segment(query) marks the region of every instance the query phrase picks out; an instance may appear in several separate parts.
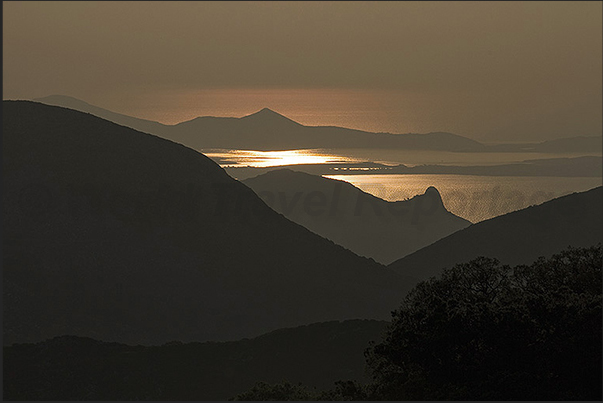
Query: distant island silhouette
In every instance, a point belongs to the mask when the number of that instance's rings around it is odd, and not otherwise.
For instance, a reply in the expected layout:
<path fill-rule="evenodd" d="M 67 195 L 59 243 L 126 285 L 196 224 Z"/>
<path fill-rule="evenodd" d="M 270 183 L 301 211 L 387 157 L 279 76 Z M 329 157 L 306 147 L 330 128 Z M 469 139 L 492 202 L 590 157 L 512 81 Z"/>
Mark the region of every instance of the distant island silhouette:
<path fill-rule="evenodd" d="M 525 176 L 558 177 L 603 177 L 603 158 L 598 156 L 582 156 L 569 158 L 547 158 L 526 160 L 517 163 L 496 165 L 424 165 L 408 166 L 403 164 L 393 165 L 388 165 L 372 162 L 331 162 L 316 164 L 302 164 L 259 167 L 245 166 L 243 162 L 240 166 L 225 164 L 224 169 L 232 176 L 240 180 L 244 180 L 279 169 L 289 169 L 316 175 L 339 175 L 414 174 L 496 176 Z M 212 158 L 221 164 L 220 158 Z"/>
<path fill-rule="evenodd" d="M 200 117 L 173 125 L 165 125 L 157 122 L 135 118 L 91 105 L 75 98 L 63 95 L 53 95 L 33 100 L 52 105 L 61 106 L 92 114 L 122 125 L 153 134 L 181 143 L 197 150 L 212 148 L 228 148 L 262 150 L 274 150 L 316 148 L 377 148 L 466 152 L 531 152 L 554 153 L 581 152 L 590 153 L 594 150 L 600 150 L 603 144 L 601 136 L 581 136 L 564 139 L 552 140 L 538 143 L 487 145 L 460 135 L 444 132 L 434 132 L 422 134 L 411 133 L 403 134 L 377 133 L 332 126 L 304 126 L 276 112 L 266 108 L 250 115 L 239 118 L 231 117 Z"/>

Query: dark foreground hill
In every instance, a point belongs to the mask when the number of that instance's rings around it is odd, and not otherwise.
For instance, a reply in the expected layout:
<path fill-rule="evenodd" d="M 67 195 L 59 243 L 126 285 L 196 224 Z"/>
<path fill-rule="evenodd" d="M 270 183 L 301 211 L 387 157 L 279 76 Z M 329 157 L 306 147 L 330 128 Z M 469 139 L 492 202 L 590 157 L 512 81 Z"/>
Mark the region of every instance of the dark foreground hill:
<path fill-rule="evenodd" d="M 25 101 L 3 101 L 3 267 L 4 343 L 40 341 L 58 335 L 68 334 L 129 343 L 159 344 L 171 340 L 189 341 L 228 340 L 251 337 L 274 329 L 324 321 L 360 318 L 385 319 L 411 286 L 402 276 L 368 259 L 362 258 L 292 222 L 268 207 L 251 189 L 231 178 L 210 159 L 181 145 L 72 110 Z"/>
<path fill-rule="evenodd" d="M 72 336 L 62 336 L 34 344 L 19 344 L 4 348 L 4 400 L 54 400 L 58 401 L 83 400 L 225 400 L 251 388 L 258 380 L 273 383 L 285 381 L 300 382 L 318 390 L 332 388 L 335 381 L 346 379 L 366 381 L 364 351 L 371 341 L 380 341 L 388 322 L 381 321 L 353 320 L 352 321 L 319 323 L 295 328 L 281 329 L 256 338 L 230 342 L 183 343 L 173 342 L 160 346 L 132 346 Z"/>
<path fill-rule="evenodd" d="M 389 267 L 399 272 L 422 279 L 439 274 L 443 268 L 452 267 L 455 263 L 468 261 L 479 256 L 495 258 L 505 264 L 513 265 L 520 264 L 528 264 L 541 256 L 547 257 L 569 246 L 576 247 L 586 247 L 603 242 L 603 187 L 598 187 L 585 192 L 575 193 L 471 225 L 393 263 Z"/>
<path fill-rule="evenodd" d="M 134 117 L 114 112 L 88 103 L 79 99 L 67 96 L 59 95 L 53 95 L 33 100 L 34 101 L 50 105 L 58 106 L 83 112 L 88 113 L 106 120 L 147 133 L 159 135 L 166 134 L 169 130 L 171 126 L 154 121 Z"/>
<path fill-rule="evenodd" d="M 364 192 L 349 183 L 285 169 L 280 169 L 242 181 L 252 189 L 271 207 L 291 220 L 300 224 L 318 234 L 363 256 L 370 257 L 381 263 L 388 264 L 471 224 L 470 222 L 447 211 L 437 190 L 431 186 L 425 193 L 404 201 L 389 202 Z"/>

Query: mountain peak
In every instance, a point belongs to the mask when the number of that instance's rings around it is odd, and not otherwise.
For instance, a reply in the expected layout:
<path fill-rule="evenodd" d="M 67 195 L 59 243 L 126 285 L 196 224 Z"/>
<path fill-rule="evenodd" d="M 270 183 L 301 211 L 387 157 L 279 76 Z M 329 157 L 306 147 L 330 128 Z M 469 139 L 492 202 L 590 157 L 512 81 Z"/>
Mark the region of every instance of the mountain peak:
<path fill-rule="evenodd" d="M 441 197 L 439 192 L 436 187 L 432 186 L 430 186 L 426 189 L 425 194 L 431 193 L 438 196 L 439 197 Z"/>
<path fill-rule="evenodd" d="M 431 199 L 435 201 L 436 205 L 438 205 L 438 207 L 440 207 L 444 208 L 444 205 L 440 194 L 438 190 L 433 186 L 429 186 L 426 190 L 423 196 L 426 196 Z"/>
<path fill-rule="evenodd" d="M 276 112 L 266 107 L 252 114 L 243 117 L 240 119 L 255 120 L 266 122 L 274 122 L 279 121 L 293 123 L 299 126 L 299 123 L 295 122 L 287 117 Z"/>

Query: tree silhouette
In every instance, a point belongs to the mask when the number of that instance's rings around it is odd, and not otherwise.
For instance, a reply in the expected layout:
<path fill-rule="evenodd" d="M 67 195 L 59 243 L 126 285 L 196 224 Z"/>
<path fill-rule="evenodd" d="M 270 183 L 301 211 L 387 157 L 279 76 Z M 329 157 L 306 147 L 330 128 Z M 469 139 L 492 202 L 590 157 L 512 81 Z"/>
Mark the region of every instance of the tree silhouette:
<path fill-rule="evenodd" d="M 229 400 L 240 401 L 308 401 L 315 400 L 313 394 L 304 387 L 301 383 L 297 384 L 292 384 L 287 381 L 283 381 L 282 383 L 270 384 L 263 382 L 258 382 L 249 390 Z"/>
<path fill-rule="evenodd" d="M 409 294 L 398 310 L 392 312 L 393 320 L 383 341 L 365 351 L 373 377 L 375 392 L 380 400 L 601 400 L 601 245 L 592 248 L 568 249 L 548 259 L 541 258 L 529 266 L 508 267 L 493 259 L 480 257 L 467 263 L 459 264 L 444 272 L 441 277 L 422 282 Z"/>

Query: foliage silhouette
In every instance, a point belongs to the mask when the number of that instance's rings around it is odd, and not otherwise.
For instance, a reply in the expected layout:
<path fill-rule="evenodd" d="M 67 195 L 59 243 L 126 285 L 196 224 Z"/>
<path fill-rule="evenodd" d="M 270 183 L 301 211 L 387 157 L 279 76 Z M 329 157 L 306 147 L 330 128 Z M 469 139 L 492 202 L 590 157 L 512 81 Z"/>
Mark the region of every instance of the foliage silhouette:
<path fill-rule="evenodd" d="M 393 319 L 384 341 L 367 349 L 366 354 L 378 395 L 385 400 L 601 400 L 601 248 L 600 244 L 595 247 L 565 250 L 549 259 L 541 258 L 529 266 L 520 265 L 513 268 L 499 263 L 496 259 L 481 257 L 444 271 L 441 277 L 428 280 L 417 285 L 405 299 L 400 308 L 392 313 Z"/>
<path fill-rule="evenodd" d="M 288 381 L 284 381 L 280 383 L 270 384 L 263 382 L 258 382 L 249 390 L 234 397 L 228 400 L 241 401 L 271 401 L 275 400 L 286 401 L 304 400 L 321 401 L 359 401 L 372 400 L 373 393 L 370 386 L 362 385 L 356 381 L 338 381 L 334 382 L 335 388 L 324 391 L 310 390 L 301 383 L 296 384 L 292 384 Z"/>
<path fill-rule="evenodd" d="M 393 319 L 381 343 L 371 345 L 365 352 L 368 368 L 372 375 L 372 382 L 363 385 L 355 381 L 336 381 L 334 389 L 313 393 L 313 400 L 353 400 L 357 401 L 410 400 L 602 400 L 601 362 L 602 250 L 599 245 L 586 248 L 569 248 L 548 259 L 540 258 L 531 264 L 512 267 L 500 264 L 496 259 L 480 257 L 446 270 L 441 275 L 419 283 L 407 296 L 398 310 L 392 312 Z M 268 396 L 292 400 L 300 389 L 311 394 L 299 384 L 296 389 L 286 389 L 283 384 L 265 385 L 237 396 L 237 400 L 259 400 Z M 290 390 L 290 395 L 277 394 L 285 390 Z"/>
<path fill-rule="evenodd" d="M 243 393 L 230 400 L 239 401 L 310 401 L 315 400 L 314 395 L 304 387 L 301 383 L 297 384 L 292 384 L 285 380 L 284 382 L 270 385 L 264 382 L 257 382 L 250 390 Z"/>

